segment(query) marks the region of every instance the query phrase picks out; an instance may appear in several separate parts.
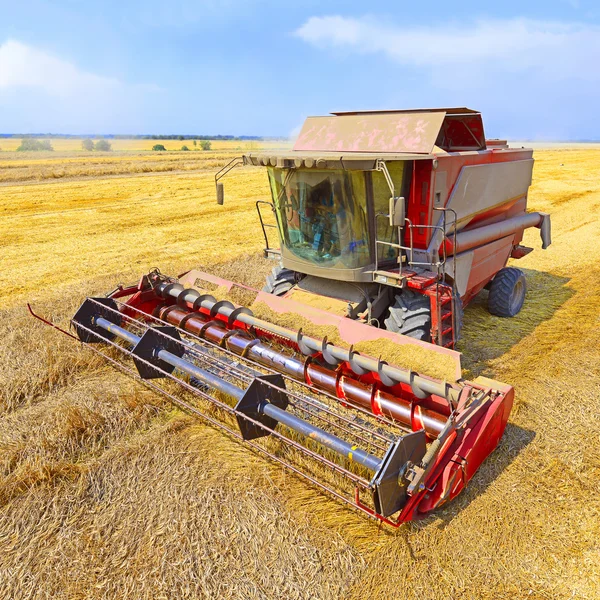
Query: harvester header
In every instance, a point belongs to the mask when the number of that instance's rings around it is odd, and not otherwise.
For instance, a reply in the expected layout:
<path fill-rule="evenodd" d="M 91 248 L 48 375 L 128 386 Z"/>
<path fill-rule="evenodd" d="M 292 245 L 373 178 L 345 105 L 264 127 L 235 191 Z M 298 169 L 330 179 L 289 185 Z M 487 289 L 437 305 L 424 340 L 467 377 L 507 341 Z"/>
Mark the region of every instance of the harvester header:
<path fill-rule="evenodd" d="M 347 344 L 343 339 L 372 338 L 375 328 L 346 319 L 344 323 L 326 311 L 308 307 L 298 317 L 311 317 L 329 325 L 331 336 L 341 341 L 335 343 L 302 330 L 293 330 L 254 313 L 297 314 L 297 303 L 195 270 L 175 280 L 153 271 L 132 287 L 120 287 L 107 297 L 86 299 L 71 321 L 80 342 L 103 355 L 118 368 L 168 397 L 173 403 L 211 423 L 345 503 L 393 526 L 430 512 L 458 494 L 500 438 L 512 404 L 513 388 L 480 377 L 472 383 L 461 379 L 458 353 L 389 333 L 382 343 L 394 342 L 442 356 L 450 365 L 450 380 L 441 380 L 364 353 Z M 241 306 L 226 299 L 241 295 L 255 299 L 250 306 Z M 219 300 L 208 291 L 218 292 Z"/>

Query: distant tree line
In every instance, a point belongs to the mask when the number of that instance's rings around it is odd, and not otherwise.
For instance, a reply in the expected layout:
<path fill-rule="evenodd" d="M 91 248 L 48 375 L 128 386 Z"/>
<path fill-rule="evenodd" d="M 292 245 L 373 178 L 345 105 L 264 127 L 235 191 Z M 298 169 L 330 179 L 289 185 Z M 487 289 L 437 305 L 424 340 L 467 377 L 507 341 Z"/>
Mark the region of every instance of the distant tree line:
<path fill-rule="evenodd" d="M 255 136 L 239 136 L 217 135 L 167 135 L 158 134 L 154 135 L 146 135 L 124 136 L 115 135 L 113 139 L 140 139 L 163 140 L 177 140 L 181 141 L 188 140 L 200 139 L 216 141 L 219 140 L 235 140 L 239 141 L 246 140 L 262 140 L 266 138 Z"/>
<path fill-rule="evenodd" d="M 178 134 L 170 134 L 166 135 L 160 134 L 140 134 L 136 135 L 116 134 L 99 135 L 95 134 L 82 135 L 66 134 L 38 133 L 34 134 L 0 133 L 0 138 L 18 138 L 27 139 L 32 138 L 53 139 L 75 139 L 86 138 L 109 139 L 139 139 L 162 140 L 192 140 L 197 139 L 214 140 L 231 140 L 244 141 L 253 140 L 257 141 L 272 140 L 286 140 L 286 137 L 243 136 L 222 135 Z"/>
<path fill-rule="evenodd" d="M 199 143 L 202 150 L 207 151 L 211 149 L 211 142 L 207 140 L 200 140 Z M 153 151 L 167 151 L 167 148 L 162 144 L 155 144 L 152 148 Z M 181 151 L 190 151 L 190 148 L 186 145 L 181 146 Z M 197 140 L 193 140 L 193 145 L 197 147 Z"/>
<path fill-rule="evenodd" d="M 53 151 L 53 148 L 49 140 L 39 140 L 31 138 L 23 138 L 20 145 L 16 150 L 21 152 L 34 151 Z"/>
<path fill-rule="evenodd" d="M 104 139 L 100 139 L 94 143 L 93 139 L 87 138 L 82 141 L 82 149 L 89 151 L 94 151 L 92 150 L 100 151 L 104 151 L 106 152 L 111 150 L 111 144 Z"/>

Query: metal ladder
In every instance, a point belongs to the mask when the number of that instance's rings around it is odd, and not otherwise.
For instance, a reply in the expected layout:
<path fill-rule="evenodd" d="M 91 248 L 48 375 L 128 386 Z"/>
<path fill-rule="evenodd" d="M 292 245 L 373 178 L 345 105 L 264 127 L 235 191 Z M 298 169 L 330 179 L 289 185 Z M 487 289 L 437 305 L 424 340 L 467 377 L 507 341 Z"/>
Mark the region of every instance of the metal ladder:
<path fill-rule="evenodd" d="M 447 260 L 446 246 L 447 234 L 446 212 L 453 213 L 452 229 L 453 247 L 456 247 L 456 241 L 457 229 L 456 225 L 457 215 L 453 209 L 441 208 L 432 208 L 442 213 L 442 225 L 414 225 L 408 218 L 404 219 L 408 230 L 409 246 L 379 240 L 375 240 L 375 269 L 373 275 L 373 281 L 380 283 L 394 284 L 400 288 L 405 278 L 403 274 L 402 251 L 406 253 L 405 269 L 421 268 L 437 274 L 437 280 L 434 286 L 424 291 L 430 298 L 431 302 L 432 326 L 432 339 L 438 345 L 452 349 L 456 343 L 456 319 L 454 285 L 450 286 L 444 283 L 445 267 Z M 442 232 L 441 254 L 437 259 L 427 262 L 414 260 L 413 228 L 429 229 Z M 391 247 L 398 251 L 398 272 L 380 270 L 378 262 L 378 246 Z M 452 280 L 456 281 L 456 264 L 453 260 L 453 267 Z"/>

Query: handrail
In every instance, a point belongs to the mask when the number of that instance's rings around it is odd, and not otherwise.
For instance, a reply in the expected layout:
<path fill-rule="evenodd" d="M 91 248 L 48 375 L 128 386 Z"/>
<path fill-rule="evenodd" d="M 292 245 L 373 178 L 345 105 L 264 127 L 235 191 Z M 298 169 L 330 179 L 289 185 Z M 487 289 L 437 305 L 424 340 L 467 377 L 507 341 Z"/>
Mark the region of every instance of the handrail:
<path fill-rule="evenodd" d="M 273 203 L 263 200 L 259 200 L 255 203 L 258 214 L 265 242 L 264 256 L 266 257 L 270 254 L 280 254 L 281 251 L 271 247 L 270 246 L 267 233 L 266 232 L 266 227 L 277 229 L 277 225 L 265 223 L 259 206 L 261 204 L 265 204 L 271 207 L 271 211 L 275 211 Z"/>

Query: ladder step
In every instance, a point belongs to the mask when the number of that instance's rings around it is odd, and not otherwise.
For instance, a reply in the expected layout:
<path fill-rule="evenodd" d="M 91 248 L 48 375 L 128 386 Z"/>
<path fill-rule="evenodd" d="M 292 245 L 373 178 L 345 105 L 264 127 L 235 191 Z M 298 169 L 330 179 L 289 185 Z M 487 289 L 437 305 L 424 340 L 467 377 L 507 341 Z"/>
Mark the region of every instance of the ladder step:
<path fill-rule="evenodd" d="M 453 330 L 452 326 L 451 326 L 442 331 L 442 336 L 447 335 L 447 334 L 452 332 Z"/>
<path fill-rule="evenodd" d="M 452 316 L 452 311 L 448 311 L 444 313 L 443 313 L 441 317 L 441 320 L 445 320 Z"/>

